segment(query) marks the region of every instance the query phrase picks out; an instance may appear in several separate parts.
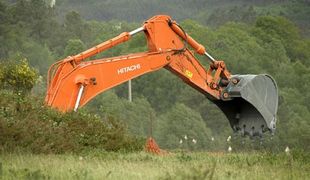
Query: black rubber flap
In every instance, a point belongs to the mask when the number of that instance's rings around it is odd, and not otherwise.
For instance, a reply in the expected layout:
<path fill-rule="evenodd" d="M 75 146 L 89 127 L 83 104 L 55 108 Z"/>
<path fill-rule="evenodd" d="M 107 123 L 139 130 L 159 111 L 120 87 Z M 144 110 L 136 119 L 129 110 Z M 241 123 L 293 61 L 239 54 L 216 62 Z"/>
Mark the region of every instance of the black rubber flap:
<path fill-rule="evenodd" d="M 273 133 L 276 127 L 276 116 L 278 105 L 278 93 L 277 86 L 274 80 L 271 76 L 267 75 L 234 75 L 232 79 L 236 79 L 235 84 L 231 81 L 228 85 L 225 90 L 229 95 L 231 99 L 227 101 L 216 101 L 214 102 L 224 113 L 227 117 L 233 130 L 240 132 L 243 135 L 258 136 L 262 136 L 263 132 L 269 131 Z"/>

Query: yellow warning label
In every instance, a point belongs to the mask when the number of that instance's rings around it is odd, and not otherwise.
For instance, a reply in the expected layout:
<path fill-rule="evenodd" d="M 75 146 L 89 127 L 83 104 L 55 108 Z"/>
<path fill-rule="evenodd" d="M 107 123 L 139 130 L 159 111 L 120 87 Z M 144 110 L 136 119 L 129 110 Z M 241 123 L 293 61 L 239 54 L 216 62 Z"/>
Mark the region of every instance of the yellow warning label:
<path fill-rule="evenodd" d="M 187 71 L 186 69 L 185 74 L 187 77 L 192 78 L 193 77 L 193 73 L 188 70 Z"/>

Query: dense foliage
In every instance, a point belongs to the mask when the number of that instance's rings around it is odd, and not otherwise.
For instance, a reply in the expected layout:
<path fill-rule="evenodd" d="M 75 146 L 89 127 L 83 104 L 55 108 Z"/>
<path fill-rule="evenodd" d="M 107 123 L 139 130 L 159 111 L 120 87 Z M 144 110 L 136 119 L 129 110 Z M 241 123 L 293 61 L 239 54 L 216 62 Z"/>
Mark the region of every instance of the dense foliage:
<path fill-rule="evenodd" d="M 106 1 L 99 0 L 83 1 L 76 2 L 76 0 L 56 0 L 56 5 L 57 11 L 60 15 L 64 15 L 66 12 L 74 10 L 80 12 L 86 19 L 106 20 L 104 21 L 117 19 L 131 22 L 144 21 L 145 19 L 158 14 L 167 14 L 172 16 L 179 21 L 186 19 L 192 19 L 208 26 L 219 26 L 231 21 L 235 21 L 249 23 L 253 23 L 258 16 L 267 15 L 283 16 L 297 23 L 304 35 L 310 35 L 309 29 L 310 25 L 309 19 L 310 5 L 308 0 L 236 0 L 194 0 L 190 1 L 186 0 L 151 0 L 128 0 Z M 45 0 L 49 2 L 50 0 Z"/>
<path fill-rule="evenodd" d="M 222 19 L 225 17 L 217 16 L 224 21 L 218 24 L 216 28 L 203 25 L 205 22 L 198 18 L 192 18 L 198 21 L 189 20 L 179 21 L 185 31 L 207 47 L 208 51 L 216 57 L 225 61 L 230 71 L 234 74 L 250 74 L 267 73 L 276 78 L 279 88 L 279 95 L 278 127 L 275 137 L 267 136 L 263 147 L 251 146 L 251 142 L 247 142 L 250 148 L 259 148 L 282 149 L 286 146 L 306 149 L 310 149 L 310 94 L 309 90 L 310 70 L 310 40 L 302 36 L 299 28 L 291 21 L 281 16 L 261 16 L 257 14 L 247 20 L 233 19 Z M 227 146 L 226 138 L 232 134 L 228 121 L 215 105 L 206 100 L 204 96 L 189 87 L 166 70 L 161 70 L 155 73 L 146 75 L 133 80 L 133 103 L 127 102 L 127 84 L 122 85 L 97 97 L 84 109 L 104 119 L 115 118 L 127 127 L 132 134 L 144 137 L 152 134 L 164 148 L 212 149 L 223 149 Z M 8 59 L 18 62 L 21 57 L 27 58 L 30 65 L 38 70 L 41 76 L 45 76 L 47 69 L 54 61 L 79 52 L 86 47 L 90 47 L 114 36 L 121 32 L 132 30 L 140 24 L 123 22 L 116 20 L 101 22 L 91 20 L 87 21 L 82 18 L 79 13 L 73 11 L 66 14 L 63 21 L 59 21 L 56 14 L 58 6 L 52 7 L 45 4 L 43 0 L 19 0 L 15 3 L 9 5 L 0 0 L 0 41 L 0 58 L 3 63 Z M 145 50 L 145 41 L 143 35 L 139 35 L 130 41 L 96 56 L 96 58 L 123 54 Z M 79 120 L 78 115 L 60 115 L 55 119 L 64 119 L 65 124 L 80 123 L 81 127 L 91 123 L 84 130 L 92 134 L 91 129 L 98 127 L 98 131 L 106 131 L 106 124 L 97 126 L 100 120 L 93 115 L 85 121 Z M 32 121 L 41 122 L 37 124 L 43 128 L 51 125 L 40 116 L 38 111 L 48 111 L 39 108 L 35 111 L 25 111 L 10 116 L 16 123 L 16 129 L 25 126 L 24 117 L 31 116 L 35 116 Z M 34 87 L 32 96 L 43 96 L 45 80 Z M 50 135 L 55 134 L 67 134 L 71 128 L 69 124 L 67 129 L 63 127 L 52 130 Z M 8 105 L 16 101 L 11 93 L 1 105 L 5 110 Z M 3 84 L 4 74 L 3 67 L 10 69 L 10 65 L 4 65 L 0 70 L 0 85 L 4 88 Z M 233 145 L 245 148 L 240 138 L 236 138 Z M 8 118 L 0 118 L 3 127 L 7 126 Z M 70 0 L 58 2 L 61 10 Z M 244 13 L 242 8 L 236 8 L 233 14 Z M 102 148 L 109 141 L 99 139 Z M 130 17 L 135 21 L 141 19 L 133 15 Z M 207 65 L 206 59 L 201 59 L 202 64 Z M 188 14 L 180 14 L 184 17 L 191 18 Z M 125 138 L 126 133 L 120 135 L 120 139 Z M 267 9 L 259 9 L 262 14 Z M 142 15 L 144 20 L 150 15 Z M 191 3 L 189 7 L 193 7 L 196 3 Z M 11 78 L 17 78 L 14 72 Z M 183 139 L 186 134 L 189 140 Z M 23 77 L 31 82 L 31 78 Z M 22 64 L 15 66 L 22 68 Z M 28 73 L 27 76 L 36 77 Z M 79 133 L 78 129 L 72 133 Z M 195 145 L 193 139 L 198 140 Z M 131 142 L 124 139 L 124 143 Z M 227 22 L 236 20 L 240 22 Z M 52 143 L 51 139 L 45 141 Z M 105 15 L 109 17 L 118 18 L 113 16 Z M 180 140 L 184 141 L 180 146 Z M 93 123 L 89 120 L 94 118 Z M 82 4 L 86 2 L 78 1 Z M 118 125 L 115 130 L 117 133 Z"/>
<path fill-rule="evenodd" d="M 143 147 L 144 140 L 128 134 L 126 128 L 118 121 L 111 117 L 101 118 L 83 111 L 78 113 L 70 113 L 64 114 L 48 108 L 43 105 L 43 99 L 29 96 L 24 96 L 3 90 L 0 93 L 0 151 L 11 152 L 23 151 L 35 153 L 57 153 L 80 152 L 92 150 L 105 151 L 132 151 L 141 150 Z"/>
<path fill-rule="evenodd" d="M 16 93 L 25 93 L 29 92 L 33 88 L 36 83 L 38 77 L 37 70 L 30 67 L 29 67 L 28 63 L 26 59 L 23 59 L 18 62 L 14 62 L 0 63 L 0 87 L 3 89 L 8 89 L 12 90 Z"/>

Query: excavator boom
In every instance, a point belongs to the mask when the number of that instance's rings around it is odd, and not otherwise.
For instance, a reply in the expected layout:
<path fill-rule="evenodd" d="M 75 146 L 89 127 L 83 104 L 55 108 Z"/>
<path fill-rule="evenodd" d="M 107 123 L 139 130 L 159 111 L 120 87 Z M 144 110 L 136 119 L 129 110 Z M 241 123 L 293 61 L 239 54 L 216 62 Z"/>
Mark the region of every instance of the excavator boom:
<path fill-rule="evenodd" d="M 45 100 L 48 105 L 56 108 L 64 112 L 73 110 L 75 111 L 97 95 L 124 82 L 142 75 L 159 69 L 164 68 L 181 78 L 184 82 L 202 93 L 222 110 L 227 117 L 233 130 L 244 135 L 257 136 L 261 136 L 263 132 L 268 131 L 273 132 L 275 128 L 276 116 L 278 101 L 277 87 L 275 81 L 269 75 L 231 75 L 227 69 L 224 62 L 215 60 L 212 56 L 208 54 L 204 47 L 187 34 L 179 25 L 168 16 L 162 15 L 153 17 L 145 22 L 142 27 L 130 32 L 125 32 L 116 37 L 102 43 L 77 55 L 68 57 L 56 63 L 50 67 L 48 75 L 48 85 L 46 98 Z M 89 61 L 82 61 L 106 50 L 129 40 L 133 35 L 143 31 L 147 40 L 148 50 L 149 51 Z M 207 70 L 195 57 L 192 49 L 197 53 L 204 56 L 209 60 L 210 64 Z"/>

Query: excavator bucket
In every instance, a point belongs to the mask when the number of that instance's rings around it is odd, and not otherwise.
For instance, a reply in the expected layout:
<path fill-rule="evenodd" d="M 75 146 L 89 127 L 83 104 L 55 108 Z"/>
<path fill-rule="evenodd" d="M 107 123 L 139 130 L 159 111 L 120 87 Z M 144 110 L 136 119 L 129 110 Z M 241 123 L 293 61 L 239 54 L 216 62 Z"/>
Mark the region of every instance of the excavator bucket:
<path fill-rule="evenodd" d="M 278 94 L 277 87 L 276 83 L 272 77 L 268 75 L 234 75 L 224 91 L 228 93 L 230 99 L 226 101 L 216 101 L 215 103 L 224 113 L 228 119 L 232 128 L 236 132 L 240 132 L 242 136 L 248 135 L 251 137 L 256 136 L 262 137 L 263 132 L 269 131 L 273 134 L 275 130 L 276 126 L 276 116 L 278 105 Z"/>

